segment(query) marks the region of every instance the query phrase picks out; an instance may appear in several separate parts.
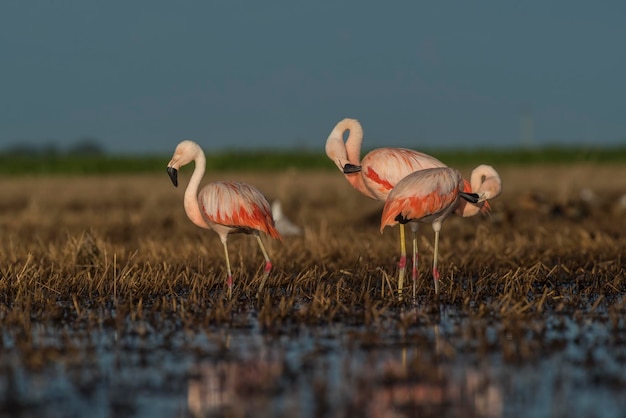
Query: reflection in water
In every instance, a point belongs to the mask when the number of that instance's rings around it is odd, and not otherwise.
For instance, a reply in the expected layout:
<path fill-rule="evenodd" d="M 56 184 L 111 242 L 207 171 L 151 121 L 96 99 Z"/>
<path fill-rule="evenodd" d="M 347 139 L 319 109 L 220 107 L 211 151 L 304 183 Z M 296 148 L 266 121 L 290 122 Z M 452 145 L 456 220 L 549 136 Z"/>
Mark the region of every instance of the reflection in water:
<path fill-rule="evenodd" d="M 505 332 L 492 322 L 486 320 L 477 331 L 475 319 L 443 317 L 436 326 L 415 321 L 399 333 L 394 321 L 377 324 L 376 328 L 332 324 L 316 327 L 295 327 L 281 334 L 265 334 L 254 328 L 202 330 L 194 334 L 182 329 L 172 332 L 179 345 L 166 344 L 160 337 L 163 329 L 148 331 L 146 337 L 130 332 L 118 334 L 105 328 L 90 332 L 89 339 L 74 333 L 71 340 L 65 337 L 66 330 L 46 328 L 27 352 L 17 350 L 14 338 L 5 329 L 1 335 L 0 366 L 0 416 L 181 417 L 373 417 L 453 416 L 493 418 L 518 416 L 623 417 L 626 405 L 623 392 L 626 387 L 626 353 L 623 322 L 616 328 L 603 320 L 585 321 L 564 317 L 542 322 L 546 329 L 540 334 L 527 333 L 516 340 L 509 340 L 510 322 Z M 523 345 L 526 339 L 540 338 L 544 345 L 541 359 L 507 361 L 497 337 L 507 344 Z M 483 352 L 476 347 L 484 337 L 492 344 L 492 350 Z M 474 329 L 465 332 L 469 323 Z"/>
<path fill-rule="evenodd" d="M 328 416 L 397 417 L 429 414 L 495 418 L 503 416 L 503 399 L 501 391 L 485 371 L 463 365 L 439 364 L 433 357 L 411 347 L 373 347 L 367 350 L 350 350 L 356 336 L 327 339 L 322 351 L 319 341 L 312 336 L 311 344 L 283 347 L 282 356 L 261 355 L 244 359 L 234 359 L 200 362 L 188 382 L 187 400 L 189 413 L 195 417 L 216 416 Z M 437 330 L 434 339 L 439 339 Z"/>
<path fill-rule="evenodd" d="M 225 412 L 232 416 L 242 416 L 255 410 L 251 407 L 257 403 L 267 404 L 276 388 L 276 383 L 283 372 L 282 364 L 276 361 L 248 360 L 239 362 L 221 361 L 214 363 L 203 363 L 198 366 L 197 375 L 189 379 L 187 400 L 189 412 L 195 417 L 202 417 Z"/>

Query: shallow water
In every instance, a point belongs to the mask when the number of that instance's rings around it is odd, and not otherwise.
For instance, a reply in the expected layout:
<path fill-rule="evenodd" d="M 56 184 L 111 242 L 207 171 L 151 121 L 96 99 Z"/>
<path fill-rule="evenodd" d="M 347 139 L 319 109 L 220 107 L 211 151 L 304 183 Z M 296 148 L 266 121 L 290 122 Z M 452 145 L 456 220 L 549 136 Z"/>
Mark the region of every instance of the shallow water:
<path fill-rule="evenodd" d="M 269 332 L 260 329 L 252 311 L 234 327 L 186 328 L 174 319 L 157 321 L 127 320 L 121 331 L 103 325 L 95 329 L 80 329 L 67 325 L 33 325 L 28 350 L 18 343 L 19 330 L 3 330 L 0 384 L 0 415 L 16 417 L 122 417 L 280 416 L 323 417 L 359 416 L 364 417 L 437 416 L 492 417 L 621 417 L 626 409 L 626 334 L 624 322 L 612 323 L 602 314 L 582 316 L 546 316 L 545 320 L 513 321 L 464 317 L 452 307 L 444 307 L 434 321 L 410 310 L 393 312 L 370 327 L 333 324 L 318 326 L 294 326 Z"/>

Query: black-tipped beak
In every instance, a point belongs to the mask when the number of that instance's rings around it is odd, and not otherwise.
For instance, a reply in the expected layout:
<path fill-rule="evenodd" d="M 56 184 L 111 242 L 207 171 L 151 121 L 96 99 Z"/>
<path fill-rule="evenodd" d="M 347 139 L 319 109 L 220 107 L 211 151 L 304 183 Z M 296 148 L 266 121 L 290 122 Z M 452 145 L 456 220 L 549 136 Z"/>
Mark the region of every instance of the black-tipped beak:
<path fill-rule="evenodd" d="M 178 185 L 177 174 L 178 170 L 172 167 L 168 167 L 167 170 L 169 176 L 174 186 L 177 187 Z"/>
<path fill-rule="evenodd" d="M 360 172 L 362 167 L 360 166 L 355 165 L 351 164 L 347 163 L 349 164 L 345 164 L 343 168 L 343 173 L 346 174 L 351 174 Z"/>
<path fill-rule="evenodd" d="M 469 202 L 474 204 L 479 203 L 479 195 L 475 193 L 459 192 L 459 195 L 464 199 Z"/>

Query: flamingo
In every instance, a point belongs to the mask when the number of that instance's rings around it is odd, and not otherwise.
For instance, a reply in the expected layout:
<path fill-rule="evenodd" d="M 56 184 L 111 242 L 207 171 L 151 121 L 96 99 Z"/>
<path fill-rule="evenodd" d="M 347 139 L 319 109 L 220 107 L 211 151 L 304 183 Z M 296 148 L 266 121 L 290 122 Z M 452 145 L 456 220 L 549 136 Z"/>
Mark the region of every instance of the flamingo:
<path fill-rule="evenodd" d="M 433 265 L 432 270 L 436 295 L 439 289 L 439 273 L 437 266 L 439 235 L 443 221 L 456 209 L 461 199 L 475 204 L 483 201 L 478 193 L 469 193 L 464 191 L 465 183 L 460 172 L 454 168 L 446 167 L 439 167 L 420 170 L 412 173 L 400 180 L 388 195 L 382 212 L 380 229 L 382 233 L 386 226 L 392 226 L 398 223 L 402 225 L 410 222 L 414 223 L 418 222 L 431 223 L 435 233 Z M 413 292 L 415 298 L 415 282 L 413 282 Z"/>
<path fill-rule="evenodd" d="M 177 172 L 181 167 L 193 161 L 195 165 L 194 170 L 184 194 L 184 208 L 189 219 L 199 227 L 212 230 L 218 234 L 223 245 L 227 269 L 227 275 L 228 297 L 231 298 L 233 280 L 227 245 L 228 234 L 241 233 L 251 234 L 255 236 L 265 259 L 265 265 L 263 277 L 257 293 L 259 295 L 272 268 L 272 264 L 260 236 L 261 231 L 276 239 L 283 240 L 274 224 L 269 202 L 259 190 L 249 184 L 235 181 L 222 181 L 209 183 L 198 192 L 199 185 L 205 171 L 206 165 L 205 155 L 198 143 L 188 140 L 184 140 L 178 144 L 172 158 L 167 167 L 168 174 L 174 186 L 178 186 Z"/>
<path fill-rule="evenodd" d="M 407 175 L 415 171 L 428 168 L 445 167 L 444 163 L 427 154 L 408 149 L 387 147 L 375 149 L 368 153 L 361 162 L 360 153 L 363 137 L 363 129 L 358 120 L 347 118 L 339 122 L 330 133 L 326 143 L 326 154 L 344 174 L 348 182 L 357 190 L 366 196 L 376 200 L 385 201 L 389 193 L 398 182 Z M 486 192 L 486 187 L 492 187 L 497 178 L 497 192 L 494 191 L 477 205 L 469 204 L 463 199 L 455 211 L 458 216 L 466 217 L 473 216 L 480 212 L 487 213 L 490 209 L 490 205 L 486 200 L 495 197 L 499 194 L 500 178 L 492 167 L 483 165 L 476 168 L 472 173 L 471 182 L 464 180 L 464 192 L 478 192 L 478 187 L 483 187 L 482 193 Z M 400 224 L 400 239 L 401 253 L 399 263 L 399 272 L 398 285 L 400 295 L 402 291 L 406 267 L 405 229 L 403 224 Z M 418 259 L 417 238 L 418 223 L 410 223 L 413 241 L 412 267 L 412 281 L 416 282 L 418 273 L 417 266 Z M 350 132 L 344 144 L 343 135 L 346 130 Z"/>
<path fill-rule="evenodd" d="M 446 166 L 443 162 L 427 154 L 404 148 L 396 148 L 388 147 L 373 149 L 360 160 L 360 154 L 363 137 L 363 128 L 357 119 L 345 118 L 336 124 L 327 139 L 325 149 L 327 155 L 336 165 L 351 185 L 357 190 L 366 196 L 374 200 L 385 201 L 389 193 L 398 182 L 409 174 L 419 170 Z M 407 259 L 406 255 L 405 234 L 404 224 L 400 224 L 400 246 L 401 251 L 399 263 L 398 293 L 402 294 Z M 417 268 L 418 258 L 417 239 L 418 223 L 410 223 L 413 249 L 412 258 L 412 281 L 416 282 L 418 272 Z M 481 210 L 489 211 L 489 205 L 486 201 L 474 214 Z M 464 192 L 472 192 L 470 182 L 465 181 Z M 470 205 L 463 205 L 469 217 L 472 209 Z M 346 130 L 350 132 L 344 144 L 343 135 Z"/>

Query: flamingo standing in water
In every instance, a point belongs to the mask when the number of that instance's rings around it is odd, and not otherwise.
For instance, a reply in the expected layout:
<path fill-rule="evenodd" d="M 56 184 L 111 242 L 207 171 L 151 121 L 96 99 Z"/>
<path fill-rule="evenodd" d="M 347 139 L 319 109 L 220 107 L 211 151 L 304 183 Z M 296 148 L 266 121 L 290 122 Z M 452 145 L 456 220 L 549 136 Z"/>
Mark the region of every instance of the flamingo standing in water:
<path fill-rule="evenodd" d="M 363 137 L 363 128 L 357 119 L 345 118 L 334 127 L 327 139 L 325 150 L 327 155 L 344 174 L 348 182 L 357 190 L 369 198 L 381 201 L 385 201 L 389 193 L 398 182 L 407 175 L 418 170 L 437 167 L 445 167 L 444 163 L 427 154 L 408 149 L 387 147 L 374 149 L 364 156 L 361 161 L 360 155 Z M 398 292 L 402 294 L 403 285 L 406 268 L 406 252 L 404 224 L 400 224 L 400 243 L 401 251 L 399 263 Z M 417 224 L 410 223 L 413 239 L 413 265 L 412 276 L 414 282 L 417 278 Z M 344 144 L 343 135 L 346 130 L 350 132 Z"/>
<path fill-rule="evenodd" d="M 429 168 L 446 167 L 444 163 L 427 154 L 409 149 L 385 147 L 372 150 L 361 160 L 361 145 L 363 141 L 363 128 L 357 119 L 346 118 L 337 123 L 326 140 L 326 154 L 337 166 L 354 188 L 371 199 L 385 201 L 389 193 L 398 182 L 408 175 L 416 171 Z M 400 259 L 398 263 L 398 292 L 401 297 L 406 269 L 406 249 L 404 224 L 400 224 Z M 489 212 L 489 203 L 485 200 L 475 205 L 462 200 L 455 213 L 463 217 L 473 216 L 480 212 Z M 472 182 L 464 181 L 464 192 L 476 192 L 481 184 L 482 175 L 495 176 L 499 180 L 499 176 L 490 166 L 492 172 L 479 171 L 480 165 L 472 173 Z M 417 267 L 418 256 L 417 243 L 417 236 L 418 224 L 412 221 L 409 225 L 413 236 L 413 268 L 411 273 L 414 289 L 418 274 Z M 343 135 L 345 131 L 350 131 L 348 137 L 344 143 Z M 498 194 L 494 195 L 485 199 L 493 198 Z"/>
<path fill-rule="evenodd" d="M 439 283 L 439 272 L 437 268 L 439 234 L 442 223 L 457 207 L 461 199 L 474 204 L 481 202 L 479 194 L 475 193 L 468 193 L 464 191 L 465 183 L 460 172 L 455 169 L 447 167 L 440 167 L 420 170 L 412 173 L 399 181 L 387 197 L 381 218 L 381 233 L 386 226 L 392 226 L 398 223 L 402 224 L 420 222 L 431 223 L 435 233 L 433 266 L 432 270 L 435 288 L 435 293 L 438 293 Z M 413 282 L 413 291 L 415 297 L 415 282 Z"/>
<path fill-rule="evenodd" d="M 271 261 L 260 237 L 260 230 L 275 239 L 283 240 L 275 227 L 269 203 L 260 191 L 248 184 L 234 181 L 224 181 L 209 183 L 198 192 L 199 185 L 205 171 L 206 165 L 205 155 L 199 145 L 192 141 L 186 140 L 178 143 L 172 158 L 167 167 L 168 174 L 174 186 L 178 186 L 177 172 L 181 167 L 193 161 L 195 165 L 194 170 L 184 194 L 184 206 L 186 214 L 193 223 L 202 228 L 214 230 L 219 236 L 224 248 L 227 270 L 228 297 L 231 298 L 233 281 L 227 245 L 228 235 L 232 233 L 254 234 L 265 259 L 265 270 L 256 296 L 261 292 L 272 267 Z"/>
<path fill-rule="evenodd" d="M 360 159 L 360 155 L 363 136 L 363 129 L 358 120 L 347 118 L 337 123 L 328 137 L 325 148 L 327 156 L 334 162 L 352 186 L 367 197 L 377 200 L 385 201 L 389 193 L 399 181 L 411 173 L 428 168 L 447 167 L 443 162 L 427 154 L 408 149 L 387 147 L 374 149 Z M 404 224 L 400 224 L 400 243 L 401 251 L 399 263 L 398 291 L 401 296 L 406 268 L 406 252 Z M 412 258 L 412 279 L 415 284 L 418 275 L 417 223 L 410 223 L 413 249 Z M 471 204 L 462 206 L 465 213 L 458 213 L 462 216 L 472 216 L 480 211 L 489 211 L 489 204 L 485 201 L 481 206 L 473 208 Z M 464 192 L 472 192 L 471 183 L 465 181 Z M 344 144 L 343 134 L 348 129 L 349 135 Z"/>

